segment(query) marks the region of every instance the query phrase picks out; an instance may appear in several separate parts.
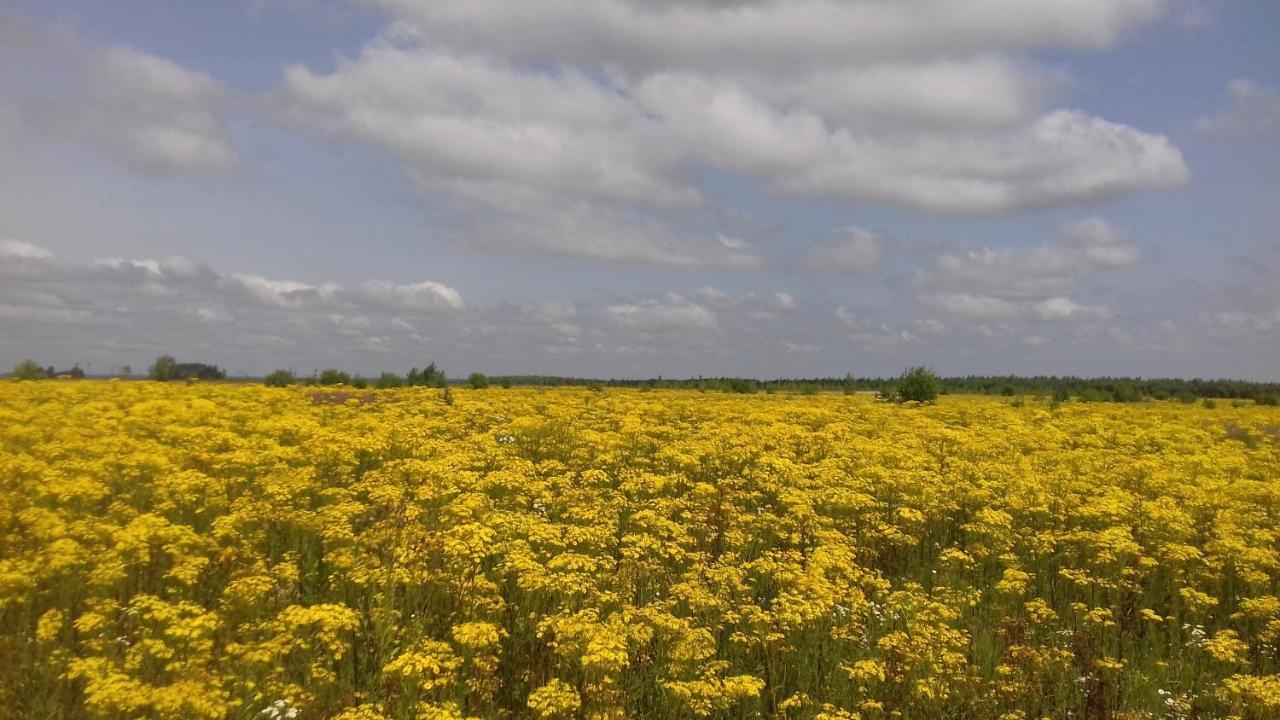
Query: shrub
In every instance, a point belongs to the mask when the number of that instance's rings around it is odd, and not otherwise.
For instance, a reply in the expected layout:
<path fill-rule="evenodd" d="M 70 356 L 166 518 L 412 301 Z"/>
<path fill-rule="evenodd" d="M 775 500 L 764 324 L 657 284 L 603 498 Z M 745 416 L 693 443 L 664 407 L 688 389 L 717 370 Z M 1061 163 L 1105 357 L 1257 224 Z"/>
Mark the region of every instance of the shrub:
<path fill-rule="evenodd" d="M 351 379 L 348 373 L 335 369 L 324 369 L 320 374 L 318 381 L 320 385 L 350 384 Z"/>
<path fill-rule="evenodd" d="M 902 401 L 931 402 L 935 401 L 940 391 L 940 382 L 937 374 L 923 366 L 909 368 L 901 374 L 896 387 L 897 396 Z"/>
<path fill-rule="evenodd" d="M 1135 386 L 1129 383 L 1119 383 L 1114 389 L 1112 395 L 1115 402 L 1125 403 L 1132 402 L 1138 402 L 1142 400 L 1143 396 L 1140 390 Z"/>
<path fill-rule="evenodd" d="M 468 377 L 467 383 L 471 389 L 483 389 L 488 387 L 488 378 L 483 373 L 473 372 Z"/>
<path fill-rule="evenodd" d="M 1263 395 L 1256 398 L 1254 402 L 1258 405 L 1267 406 L 1280 406 L 1280 395 Z"/>
<path fill-rule="evenodd" d="M 389 372 L 383 372 L 374 383 L 377 388 L 386 389 L 397 388 L 402 387 L 405 383 L 404 378 L 395 373 Z"/>
<path fill-rule="evenodd" d="M 278 369 L 267 375 L 264 379 L 264 384 L 273 387 L 286 387 L 296 383 L 296 378 L 293 373 L 283 369 Z"/>
<path fill-rule="evenodd" d="M 178 369 L 178 365 L 175 358 L 169 355 L 164 355 L 157 358 L 149 370 L 149 375 L 151 379 L 161 381 L 173 380 L 179 378 Z"/>
<path fill-rule="evenodd" d="M 215 365 L 197 362 L 178 363 L 171 355 L 159 356 L 148 372 L 152 380 L 165 381 L 183 379 L 220 380 L 225 378 L 225 372 Z"/>
<path fill-rule="evenodd" d="M 1098 388 L 1085 388 L 1080 394 L 1079 399 L 1083 402 L 1107 402 L 1112 400 L 1113 396 Z"/>
<path fill-rule="evenodd" d="M 14 368 L 10 376 L 13 380 L 30 380 L 43 379 L 48 376 L 47 372 L 33 361 L 28 359 L 21 362 Z"/>
<path fill-rule="evenodd" d="M 842 392 L 846 395 L 852 395 L 856 393 L 858 388 L 856 380 L 851 373 L 847 373 L 842 382 Z"/>
<path fill-rule="evenodd" d="M 1212 409 L 1216 408 L 1216 400 L 1209 398 L 1205 398 L 1202 402 L 1203 407 L 1207 409 Z"/>
<path fill-rule="evenodd" d="M 411 369 L 407 377 L 407 384 L 410 386 L 422 386 L 442 388 L 446 386 L 446 377 L 444 371 L 437 368 L 433 361 L 424 370 L 419 371 L 416 367 Z"/>

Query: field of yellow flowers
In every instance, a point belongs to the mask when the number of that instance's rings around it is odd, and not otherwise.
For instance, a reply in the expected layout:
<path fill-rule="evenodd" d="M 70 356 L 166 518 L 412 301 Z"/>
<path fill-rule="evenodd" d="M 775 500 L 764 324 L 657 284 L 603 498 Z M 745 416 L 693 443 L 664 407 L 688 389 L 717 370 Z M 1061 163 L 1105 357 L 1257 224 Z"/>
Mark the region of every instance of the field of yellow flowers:
<path fill-rule="evenodd" d="M 727 395 L 691 391 L 455 389 L 449 403 L 433 388 L 379 391 L 102 381 L 0 383 L 0 718 L 242 718 L 246 720 L 500 718 L 1059 719 L 1280 718 L 1280 410 L 1146 402 L 1130 406 L 945 397 L 935 406 L 894 406 L 861 395 Z"/>

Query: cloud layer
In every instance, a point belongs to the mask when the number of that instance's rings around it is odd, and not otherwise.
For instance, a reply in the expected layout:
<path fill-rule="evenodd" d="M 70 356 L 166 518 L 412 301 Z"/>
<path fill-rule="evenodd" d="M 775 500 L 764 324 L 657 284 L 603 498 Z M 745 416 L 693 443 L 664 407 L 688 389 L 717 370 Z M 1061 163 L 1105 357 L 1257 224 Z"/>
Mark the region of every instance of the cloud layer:
<path fill-rule="evenodd" d="M 17 112 L 29 128 L 63 139 L 89 144 L 133 168 L 150 172 L 189 172 L 228 173 L 238 168 L 239 158 L 231 143 L 223 112 L 230 100 L 229 92 L 209 74 L 186 69 L 166 59 L 123 46 L 99 47 L 88 45 L 66 31 L 37 28 L 21 16 L 0 11 L 0 62 L 15 70 L 0 72 L 0 111 Z M 58 83 L 36 88 L 30 86 L 32 77 L 57 76 Z"/>
<path fill-rule="evenodd" d="M 895 205 L 935 214 L 994 215 L 1102 201 L 1141 190 L 1181 187 L 1190 175 L 1181 153 L 1167 138 L 1070 108 L 1046 107 L 1061 76 L 1025 58 L 1026 51 L 1065 48 L 1102 48 L 1157 16 L 1166 4 L 1155 0 L 1025 3 L 992 1 L 816 2 L 761 1 L 653 3 L 608 0 L 588 5 L 560 0 L 539 0 L 514 6 L 489 0 L 378 1 L 396 21 L 356 57 L 339 61 L 332 71 L 290 66 L 275 99 L 281 116 L 339 139 L 378 147 L 397 161 L 413 184 L 453 202 L 452 238 L 461 243 L 666 264 L 752 267 L 762 264 L 757 252 L 716 244 L 718 218 L 737 209 L 734 198 L 704 179 L 709 172 L 725 174 L 771 195 Z"/>

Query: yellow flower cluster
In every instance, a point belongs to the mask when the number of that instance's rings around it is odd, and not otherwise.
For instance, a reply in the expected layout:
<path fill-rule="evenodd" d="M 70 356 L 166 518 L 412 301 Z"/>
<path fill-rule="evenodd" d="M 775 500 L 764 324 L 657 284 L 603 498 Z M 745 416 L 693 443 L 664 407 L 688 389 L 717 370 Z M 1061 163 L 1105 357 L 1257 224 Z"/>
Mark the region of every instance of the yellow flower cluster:
<path fill-rule="evenodd" d="M 1270 720 L 1280 717 L 1280 410 L 1149 402 L 1107 405 L 945 397 L 936 406 L 902 407 L 859 396 L 557 389 L 456 390 L 448 404 L 432 389 L 340 392 L 240 385 L 80 381 L 0 384 L 0 717 L 81 719 L 414 720 L 433 718 L 761 718 L 787 720 L 1200 718 Z"/>

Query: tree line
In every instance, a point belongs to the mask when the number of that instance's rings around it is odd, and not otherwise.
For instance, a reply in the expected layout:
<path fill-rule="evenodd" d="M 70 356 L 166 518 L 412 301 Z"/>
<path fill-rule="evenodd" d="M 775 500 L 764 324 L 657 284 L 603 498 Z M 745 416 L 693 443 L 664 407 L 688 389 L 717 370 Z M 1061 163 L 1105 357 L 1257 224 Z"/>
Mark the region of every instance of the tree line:
<path fill-rule="evenodd" d="M 659 377 L 651 379 L 610 378 L 604 379 L 541 375 L 504 375 L 489 377 L 482 373 L 472 373 L 465 379 L 450 380 L 434 361 L 421 368 L 415 366 L 404 375 L 389 371 L 370 378 L 331 367 L 305 376 L 281 368 L 260 379 L 269 386 L 308 385 L 337 385 L 384 389 L 419 386 L 443 388 L 449 385 L 464 385 L 479 389 L 492 385 L 549 387 L 578 386 L 601 390 L 607 387 L 647 389 L 686 389 L 735 393 L 782 392 L 805 394 L 824 392 L 874 392 L 884 399 L 929 399 L 940 394 L 969 394 L 1046 397 L 1058 401 L 1073 399 L 1089 402 L 1135 402 L 1148 399 L 1192 402 L 1202 399 L 1250 400 L 1265 405 L 1280 405 L 1280 383 L 1230 379 L 1172 378 L 985 375 L 941 376 L 926 368 L 914 366 L 895 378 L 858 376 L 762 379 L 724 376 L 674 379 Z M 149 367 L 148 377 L 155 380 L 225 380 L 226 372 L 215 365 L 198 362 L 178 362 L 173 356 L 163 355 Z M 85 376 L 78 366 L 69 371 L 58 372 L 27 359 L 14 368 L 8 377 L 23 380 Z M 912 398 L 904 397 L 903 387 Z"/>

